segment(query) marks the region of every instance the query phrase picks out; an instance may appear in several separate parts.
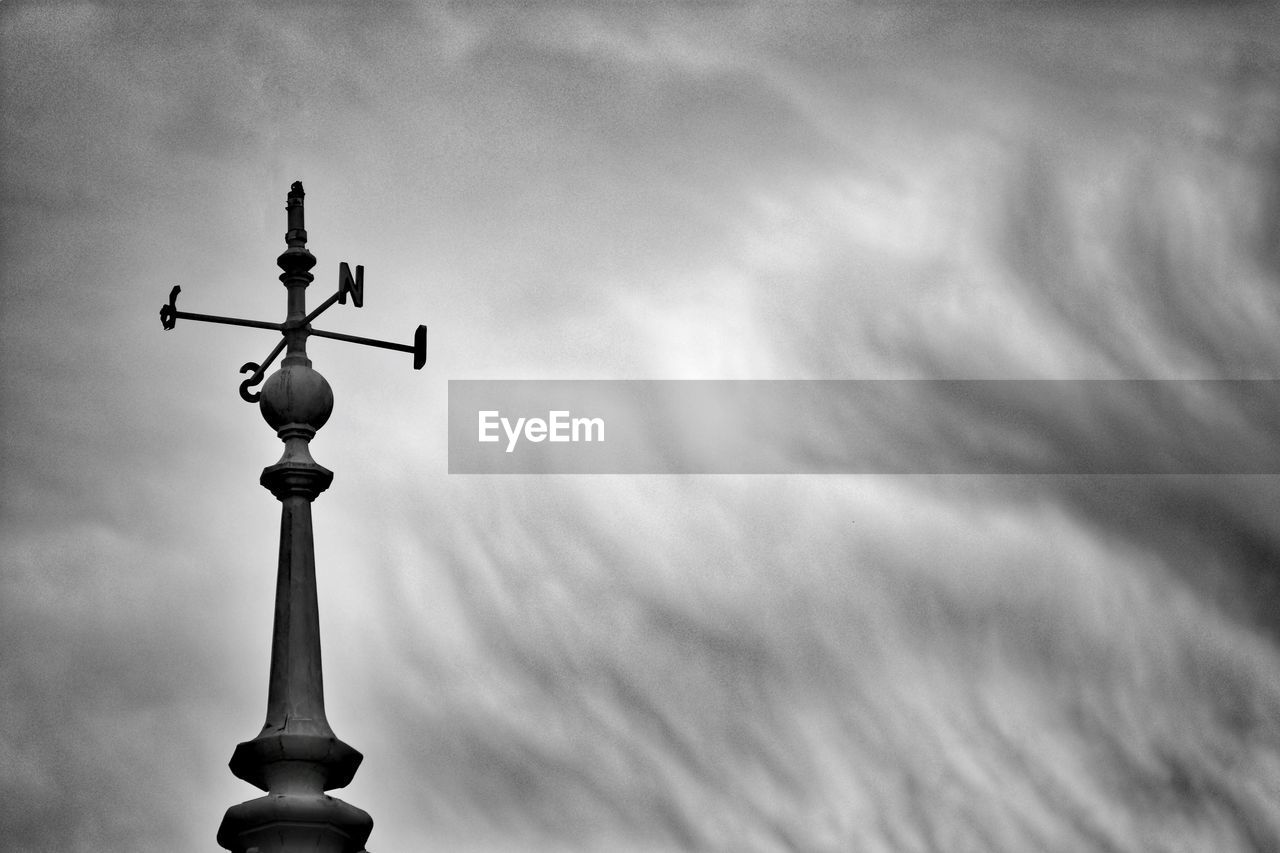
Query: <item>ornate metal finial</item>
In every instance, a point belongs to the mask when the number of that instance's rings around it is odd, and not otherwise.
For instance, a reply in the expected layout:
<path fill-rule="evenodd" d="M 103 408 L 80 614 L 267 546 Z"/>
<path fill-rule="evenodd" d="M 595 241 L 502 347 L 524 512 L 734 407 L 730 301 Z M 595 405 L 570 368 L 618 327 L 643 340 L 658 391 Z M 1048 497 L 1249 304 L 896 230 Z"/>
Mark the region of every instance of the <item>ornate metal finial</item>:
<path fill-rule="evenodd" d="M 305 194 L 301 181 L 295 181 L 291 187 L 286 207 L 288 214 L 288 230 L 286 234 L 286 241 L 289 246 L 304 245 L 307 238 L 304 219 L 304 202 Z"/>
<path fill-rule="evenodd" d="M 282 520 L 266 722 L 258 736 L 237 746 L 230 763 L 233 774 L 267 792 L 266 796 L 229 808 L 218 832 L 218 844 L 237 853 L 298 853 L 303 850 L 330 853 L 360 853 L 372 828 L 372 819 L 363 811 L 324 793 L 349 784 L 363 756 L 335 736 L 325 716 L 321 663 L 311 504 L 330 484 L 334 475 L 312 459 L 308 444 L 329 417 L 333 407 L 333 390 L 307 357 L 306 340 L 314 335 L 414 354 L 414 369 L 421 369 L 426 359 L 426 326 L 417 326 L 413 346 L 312 329 L 309 323 L 335 303 L 363 305 L 363 267 L 340 263 L 337 292 L 312 312 L 306 312 L 305 295 L 316 259 L 306 247 L 303 186 L 295 181 L 288 195 L 286 249 L 277 260 L 288 295 L 285 321 L 273 323 L 182 312 L 175 307 L 180 288 L 175 285 L 160 312 L 163 329 L 172 330 L 179 318 L 278 331 L 282 337 L 263 361 L 245 363 L 240 372 L 250 374 L 240 385 L 241 398 L 259 404 L 260 412 L 285 445 L 281 460 L 263 470 L 260 481 L 281 503 Z M 263 383 L 264 372 L 282 351 L 286 353 L 279 368 Z"/>

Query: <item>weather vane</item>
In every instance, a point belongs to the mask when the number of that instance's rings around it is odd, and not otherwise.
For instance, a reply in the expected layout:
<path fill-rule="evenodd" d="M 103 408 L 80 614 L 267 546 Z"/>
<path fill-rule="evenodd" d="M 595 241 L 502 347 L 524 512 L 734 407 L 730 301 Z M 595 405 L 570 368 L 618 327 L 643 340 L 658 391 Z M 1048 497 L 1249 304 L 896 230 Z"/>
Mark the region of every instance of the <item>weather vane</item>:
<path fill-rule="evenodd" d="M 246 362 L 239 372 L 252 374 L 240 384 L 240 396 L 248 403 L 260 402 L 260 393 L 249 390 L 262 382 L 266 370 L 293 337 L 297 342 L 296 347 L 305 357 L 305 339 L 311 335 L 414 354 L 414 369 L 421 369 L 426 362 L 427 330 L 426 325 L 417 326 L 413 345 L 407 345 L 310 328 L 310 323 L 335 303 L 346 304 L 349 295 L 355 308 L 363 307 L 363 266 L 357 265 L 354 277 L 347 262 L 340 263 L 338 291 L 312 312 L 301 316 L 305 311 L 305 288 L 314 278 L 309 271 L 316 260 L 305 247 L 307 236 L 304 223 L 303 199 L 305 195 L 301 182 L 293 182 L 287 205 L 289 229 L 285 237 L 289 248 L 277 262 L 285 271 L 280 278 L 289 289 L 288 316 L 283 324 L 178 311 L 175 304 L 182 287 L 175 285 L 171 291 L 168 303 L 159 310 L 164 330 L 173 330 L 178 319 L 242 326 L 280 331 L 283 337 L 261 363 Z"/>
<path fill-rule="evenodd" d="M 417 326 L 413 346 L 312 329 L 309 323 L 336 302 L 363 304 L 363 268 L 340 264 L 338 292 L 308 315 L 305 305 L 305 289 L 312 281 L 316 258 L 306 249 L 302 183 L 294 182 L 288 195 L 287 250 L 276 259 L 288 294 L 286 321 L 273 323 L 182 312 L 176 309 L 177 285 L 160 311 L 163 328 L 171 331 L 179 319 L 263 328 L 280 332 L 282 338 L 262 363 L 245 363 L 240 372 L 250 374 L 239 386 L 244 400 L 258 403 L 262 415 L 285 445 L 282 459 L 263 470 L 260 481 L 283 505 L 266 721 L 258 736 L 236 747 L 229 766 L 235 775 L 268 793 L 264 796 L 229 808 L 217 833 L 218 844 L 234 853 L 361 853 L 374 824 L 368 813 L 324 793 L 350 783 L 363 755 L 336 737 L 328 723 L 324 707 L 311 502 L 332 483 L 333 474 L 312 459 L 308 444 L 332 413 L 333 394 L 325 378 L 313 369 L 305 348 L 310 335 L 412 353 L 416 370 L 426 361 L 426 326 Z M 283 350 L 286 354 L 279 369 L 263 382 L 264 372 Z"/>

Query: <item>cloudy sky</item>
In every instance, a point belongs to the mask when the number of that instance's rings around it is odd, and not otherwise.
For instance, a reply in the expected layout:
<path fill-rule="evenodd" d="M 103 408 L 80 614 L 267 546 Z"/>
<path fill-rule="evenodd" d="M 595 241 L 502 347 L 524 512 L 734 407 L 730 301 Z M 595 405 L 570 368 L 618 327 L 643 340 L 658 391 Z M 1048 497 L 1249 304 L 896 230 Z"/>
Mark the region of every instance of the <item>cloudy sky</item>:
<path fill-rule="evenodd" d="M 329 720 L 366 762 L 341 797 L 374 815 L 371 851 L 790 851 L 1263 850 L 1280 848 L 1280 487 L 1274 476 L 1191 476 L 1159 410 L 1119 399 L 1052 422 L 980 399 L 882 412 L 884 452 L 906 435 L 939 459 L 992 458 L 1007 476 L 463 476 L 446 474 L 448 379 L 1275 379 L 1280 356 L 1280 16 L 1265 4 L 588 4 L 0 3 L 3 492 L 0 531 L 0 824 L 13 851 L 210 851 L 224 809 L 257 793 L 225 768 L 235 744 L 258 733 L 264 713 L 279 504 L 256 483 L 280 443 L 237 391 L 240 365 L 268 353 L 271 333 L 187 322 L 162 332 L 157 310 L 178 283 L 182 310 L 280 321 L 285 309 L 278 273 L 289 184 L 304 181 L 317 302 L 334 289 L 338 261 L 365 265 L 365 306 L 330 308 L 323 327 L 408 342 L 417 323 L 431 326 L 431 362 L 415 373 L 407 355 L 312 339 L 310 353 L 338 401 L 312 452 L 337 478 L 314 507 Z M 1276 457 L 1280 393 L 1229 388 L 1198 403 L 1212 434 L 1195 456 Z M 1146 478 L 1022 474 L 1026 446 L 1087 471 L 1134 452 L 1170 473 Z M 839 449 L 848 435 L 836 417 L 811 423 L 805 445 Z"/>

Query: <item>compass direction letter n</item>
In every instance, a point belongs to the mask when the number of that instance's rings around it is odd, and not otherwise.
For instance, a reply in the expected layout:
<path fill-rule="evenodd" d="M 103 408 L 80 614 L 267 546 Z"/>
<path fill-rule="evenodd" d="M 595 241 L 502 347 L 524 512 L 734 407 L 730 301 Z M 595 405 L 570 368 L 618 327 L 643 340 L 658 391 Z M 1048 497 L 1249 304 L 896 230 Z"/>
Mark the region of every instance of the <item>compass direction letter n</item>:
<path fill-rule="evenodd" d="M 351 297 L 355 307 L 360 308 L 363 304 L 363 266 L 358 264 L 353 278 L 349 265 L 345 262 L 341 262 L 339 273 L 338 299 L 341 304 L 346 304 L 348 293 Z"/>

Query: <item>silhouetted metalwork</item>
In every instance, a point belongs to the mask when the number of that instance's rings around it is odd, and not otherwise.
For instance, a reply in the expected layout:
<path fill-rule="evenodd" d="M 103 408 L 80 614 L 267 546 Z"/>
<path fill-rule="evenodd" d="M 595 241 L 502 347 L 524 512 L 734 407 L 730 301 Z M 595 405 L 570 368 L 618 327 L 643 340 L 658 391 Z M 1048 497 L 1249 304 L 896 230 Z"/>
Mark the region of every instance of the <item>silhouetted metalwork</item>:
<path fill-rule="evenodd" d="M 172 330 L 180 319 L 281 331 L 285 335 L 262 362 L 245 362 L 239 372 L 252 374 L 239 385 L 239 393 L 246 402 L 255 403 L 260 402 L 260 393 L 250 390 L 262 382 L 267 369 L 285 346 L 290 332 L 301 333 L 304 338 L 313 335 L 352 343 L 410 353 L 414 356 L 413 366 L 416 371 L 425 365 L 427 356 L 427 328 L 424 324 L 416 327 L 413 344 L 403 344 L 311 328 L 310 323 L 335 303 L 346 304 L 349 296 L 354 307 L 363 307 L 363 266 L 357 265 L 354 277 L 346 261 L 339 265 L 338 291 L 310 313 L 300 318 L 291 316 L 283 323 L 277 323 L 180 311 L 175 306 L 181 287 L 175 285 L 171 291 L 168 303 L 161 307 L 160 314 L 163 329 Z M 302 201 L 305 194 L 300 182 L 294 182 L 289 198 L 291 206 L 296 192 L 298 225 L 294 227 L 293 217 L 294 207 L 290 206 L 290 229 L 286 237 L 288 243 L 290 235 L 301 234 L 300 246 L 305 246 L 306 234 L 303 224 Z M 313 279 L 308 271 L 308 283 Z"/>
<path fill-rule="evenodd" d="M 266 721 L 258 736 L 237 746 L 229 764 L 233 774 L 267 792 L 265 796 L 228 808 L 216 837 L 220 846 L 237 853 L 362 853 L 373 824 L 368 813 L 324 793 L 350 783 L 363 755 L 336 737 L 327 721 L 324 704 L 311 504 L 330 484 L 334 475 L 311 458 L 309 442 L 330 416 L 334 399 L 328 383 L 312 366 L 305 350 L 310 335 L 414 353 L 414 369 L 421 369 L 426 359 L 426 326 L 418 326 L 412 346 L 311 329 L 310 322 L 336 302 L 363 305 L 363 268 L 340 264 L 338 291 L 314 311 L 306 313 L 305 294 L 316 259 L 306 248 L 302 184 L 295 181 L 288 196 L 287 250 L 276 259 L 288 294 L 286 319 L 281 324 L 181 312 L 175 307 L 180 288 L 175 286 L 160 313 L 164 330 L 174 329 L 178 318 L 278 330 L 283 337 L 262 362 L 244 363 L 240 372 L 251 374 L 239 385 L 242 398 L 258 403 L 262 415 L 285 445 L 281 460 L 263 470 L 260 481 L 282 504 L 281 527 Z M 263 382 L 265 371 L 283 351 L 282 366 Z"/>

